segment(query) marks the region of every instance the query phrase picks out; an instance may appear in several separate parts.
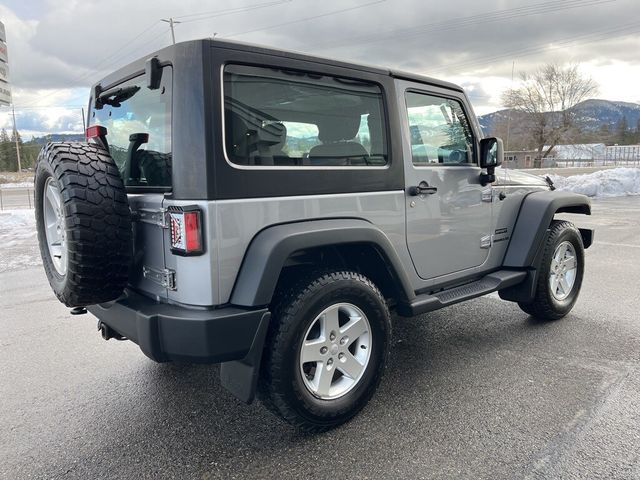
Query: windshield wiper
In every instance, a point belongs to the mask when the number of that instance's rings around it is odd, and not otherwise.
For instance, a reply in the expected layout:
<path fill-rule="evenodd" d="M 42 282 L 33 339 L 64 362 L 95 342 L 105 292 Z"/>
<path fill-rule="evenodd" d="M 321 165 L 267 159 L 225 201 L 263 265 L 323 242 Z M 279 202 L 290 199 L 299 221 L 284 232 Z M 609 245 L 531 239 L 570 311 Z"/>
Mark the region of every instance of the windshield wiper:
<path fill-rule="evenodd" d="M 105 105 L 109 105 L 115 107 L 119 107 L 121 103 L 129 99 L 135 95 L 141 88 L 137 86 L 131 86 L 127 87 L 120 88 L 114 91 L 102 93 L 96 98 L 95 105 L 95 109 L 101 109 Z"/>

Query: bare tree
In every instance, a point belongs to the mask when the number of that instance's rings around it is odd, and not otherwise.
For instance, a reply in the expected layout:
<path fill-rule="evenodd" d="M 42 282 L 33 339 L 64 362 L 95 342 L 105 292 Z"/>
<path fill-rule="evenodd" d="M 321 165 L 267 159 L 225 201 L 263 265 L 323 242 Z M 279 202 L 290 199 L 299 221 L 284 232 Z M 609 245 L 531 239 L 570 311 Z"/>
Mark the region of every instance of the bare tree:
<path fill-rule="evenodd" d="M 597 86 L 596 82 L 580 73 L 576 64 L 565 67 L 555 64 L 546 64 L 534 73 L 530 75 L 525 73 L 521 74 L 522 85 L 518 88 L 510 89 L 503 94 L 503 103 L 508 107 L 525 114 L 521 116 L 526 125 L 532 145 L 538 153 L 535 163 L 535 167 L 540 167 L 543 159 L 549 155 L 555 146 L 568 140 L 573 132 L 579 129 L 580 125 L 574 107 L 597 92 Z"/>

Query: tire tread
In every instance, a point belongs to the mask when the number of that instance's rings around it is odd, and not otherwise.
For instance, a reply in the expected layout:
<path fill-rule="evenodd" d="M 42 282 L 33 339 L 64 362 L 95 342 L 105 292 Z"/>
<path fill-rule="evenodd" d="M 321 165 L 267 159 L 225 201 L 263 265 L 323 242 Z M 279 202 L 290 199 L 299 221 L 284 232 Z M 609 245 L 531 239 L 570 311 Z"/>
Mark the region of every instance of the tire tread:
<path fill-rule="evenodd" d="M 39 154 L 36 169 L 36 182 L 42 169 L 50 169 L 60 188 L 63 204 L 67 237 L 68 261 L 66 277 L 62 288 L 57 288 L 51 277 L 57 274 L 47 260 L 49 254 L 45 234 L 40 227 L 42 213 L 42 200 L 36 202 L 36 212 L 40 249 L 48 279 L 58 299 L 67 306 L 85 306 L 114 300 L 121 294 L 128 280 L 132 254 L 132 228 L 130 211 L 125 188 L 117 166 L 107 151 L 100 146 L 87 143 L 54 142 L 46 145 Z"/>

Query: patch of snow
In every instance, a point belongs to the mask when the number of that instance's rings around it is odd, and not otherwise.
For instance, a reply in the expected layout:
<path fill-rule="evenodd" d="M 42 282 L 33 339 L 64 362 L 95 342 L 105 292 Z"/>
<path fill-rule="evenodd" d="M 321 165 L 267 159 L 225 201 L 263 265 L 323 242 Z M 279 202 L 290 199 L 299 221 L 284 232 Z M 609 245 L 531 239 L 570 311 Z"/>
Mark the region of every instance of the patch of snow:
<path fill-rule="evenodd" d="M 40 254 L 38 249 L 34 210 L 32 209 L 25 209 L 23 210 L 12 210 L 0 211 L 0 272 L 10 270 L 20 269 L 41 264 Z"/>
<path fill-rule="evenodd" d="M 590 197 L 615 197 L 633 195 L 640 195 L 640 168 L 614 168 L 616 169 L 603 170 L 587 174 L 575 175 L 567 177 L 551 174 L 548 175 L 554 183 L 557 190 L 566 191 L 583 194 Z"/>
<path fill-rule="evenodd" d="M 8 210 L 0 212 L 0 246 L 11 246 L 14 242 L 18 242 L 36 237 L 35 216 L 34 210 L 24 209 L 26 210 Z"/>

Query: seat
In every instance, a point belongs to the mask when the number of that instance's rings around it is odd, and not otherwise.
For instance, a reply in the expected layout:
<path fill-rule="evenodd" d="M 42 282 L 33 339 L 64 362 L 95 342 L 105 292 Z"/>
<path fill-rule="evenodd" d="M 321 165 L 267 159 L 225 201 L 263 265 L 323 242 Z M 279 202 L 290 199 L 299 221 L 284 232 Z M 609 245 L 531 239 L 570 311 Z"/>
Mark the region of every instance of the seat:
<path fill-rule="evenodd" d="M 323 119 L 318 124 L 319 133 L 318 137 L 322 144 L 315 146 L 310 150 L 308 159 L 309 165 L 318 166 L 337 166 L 360 165 L 368 165 L 369 155 L 366 149 L 359 143 L 352 140 L 357 134 L 360 123 L 360 115 L 351 115 L 349 116 L 332 117 Z"/>
<path fill-rule="evenodd" d="M 226 120 L 225 125 L 226 129 L 225 136 L 226 146 L 229 154 L 234 162 L 242 164 L 249 164 L 249 158 L 248 129 L 246 124 L 238 114 L 230 109 L 225 109 Z"/>

